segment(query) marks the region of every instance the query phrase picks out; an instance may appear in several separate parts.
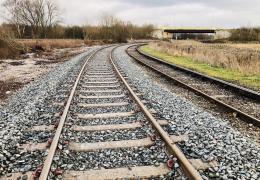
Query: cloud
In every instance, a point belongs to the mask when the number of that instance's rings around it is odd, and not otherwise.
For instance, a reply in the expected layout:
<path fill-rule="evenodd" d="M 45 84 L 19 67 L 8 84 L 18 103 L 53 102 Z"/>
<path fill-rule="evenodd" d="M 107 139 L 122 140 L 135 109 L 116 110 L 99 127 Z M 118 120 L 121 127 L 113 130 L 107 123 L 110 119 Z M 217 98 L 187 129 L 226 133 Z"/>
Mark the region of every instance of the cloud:
<path fill-rule="evenodd" d="M 4 20 L 4 7 L 3 9 L 1 0 L 0 1 L 0 22 L 1 24 Z"/>
<path fill-rule="evenodd" d="M 253 8 L 249 9 L 241 7 L 235 7 L 240 10 L 234 10 L 230 8 L 220 8 L 217 6 L 210 6 L 202 1 L 199 3 L 190 2 L 188 3 L 179 3 L 166 6 L 161 6 L 159 7 L 155 6 L 151 7 L 147 7 L 137 6 L 137 7 L 120 13 L 120 16 L 132 21 L 136 22 L 140 24 L 144 22 L 145 23 L 154 23 L 158 25 L 174 26 L 183 27 L 220 27 L 218 28 L 227 27 L 227 28 L 234 27 L 238 27 L 246 25 L 260 25 L 260 20 L 258 10 L 258 8 Z"/>
<path fill-rule="evenodd" d="M 64 22 L 68 24 L 96 23 L 104 12 L 115 15 L 124 20 L 128 20 L 138 24 L 150 23 L 159 25 L 180 26 L 186 26 L 223 27 L 238 27 L 244 25 L 260 25 L 259 11 L 260 7 L 260 0 L 217 0 L 219 1 L 204 0 L 131 0 L 74 0 L 65 4 L 63 0 L 59 0 L 59 5 L 66 10 Z"/>
<path fill-rule="evenodd" d="M 122 3 L 120 3 L 116 0 L 108 0 L 110 1 L 102 0 L 75 0 L 64 3 L 64 0 L 56 0 L 60 8 L 62 14 L 64 15 L 62 17 L 65 24 L 84 24 L 88 23 L 93 24 L 97 23 L 101 18 L 103 14 L 108 14 L 115 15 L 119 12 L 129 8 L 129 6 Z"/>
<path fill-rule="evenodd" d="M 112 14 L 124 20 L 128 20 L 138 24 L 151 23 L 160 26 L 169 25 L 167 26 L 204 27 L 237 27 L 245 25 L 260 26 L 260 20 L 259 16 L 260 2 L 259 0 L 220 0 L 216 1 L 210 0 L 75 0 L 71 1 L 57 0 L 56 1 L 61 11 L 61 16 L 64 24 L 72 25 L 79 24 L 79 25 L 86 24 L 96 24 L 104 13 Z"/>

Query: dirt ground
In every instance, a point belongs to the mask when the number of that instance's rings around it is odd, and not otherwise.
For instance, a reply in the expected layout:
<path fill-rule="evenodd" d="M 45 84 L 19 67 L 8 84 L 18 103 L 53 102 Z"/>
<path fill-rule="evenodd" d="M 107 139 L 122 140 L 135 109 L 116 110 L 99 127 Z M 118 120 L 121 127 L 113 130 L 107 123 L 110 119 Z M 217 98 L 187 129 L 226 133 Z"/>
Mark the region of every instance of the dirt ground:
<path fill-rule="evenodd" d="M 6 99 L 14 92 L 30 82 L 45 74 L 49 71 L 54 67 L 68 60 L 72 57 L 85 51 L 89 47 L 77 47 L 79 48 L 74 48 L 56 49 L 46 52 L 33 53 L 24 55 L 23 59 L 15 60 L 8 59 L 6 60 L 0 60 L 0 103 L 3 104 Z"/>

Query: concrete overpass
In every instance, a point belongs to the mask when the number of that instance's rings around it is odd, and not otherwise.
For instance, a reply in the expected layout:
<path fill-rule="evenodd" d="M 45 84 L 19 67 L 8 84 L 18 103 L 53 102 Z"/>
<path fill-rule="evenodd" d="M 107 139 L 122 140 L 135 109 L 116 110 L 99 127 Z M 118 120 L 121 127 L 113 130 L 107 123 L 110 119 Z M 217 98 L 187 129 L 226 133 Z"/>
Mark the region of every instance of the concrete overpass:
<path fill-rule="evenodd" d="M 231 33 L 230 34 L 230 30 L 226 29 L 222 29 L 200 28 L 158 28 L 160 29 L 155 29 L 153 33 L 153 37 L 155 38 L 162 39 L 172 39 L 174 34 L 186 34 L 184 33 L 191 34 L 212 34 L 214 37 L 214 39 L 224 39 L 230 37 Z"/>
<path fill-rule="evenodd" d="M 164 32 L 171 33 L 204 33 L 208 34 L 213 33 L 213 34 L 217 31 L 214 29 L 165 29 Z"/>

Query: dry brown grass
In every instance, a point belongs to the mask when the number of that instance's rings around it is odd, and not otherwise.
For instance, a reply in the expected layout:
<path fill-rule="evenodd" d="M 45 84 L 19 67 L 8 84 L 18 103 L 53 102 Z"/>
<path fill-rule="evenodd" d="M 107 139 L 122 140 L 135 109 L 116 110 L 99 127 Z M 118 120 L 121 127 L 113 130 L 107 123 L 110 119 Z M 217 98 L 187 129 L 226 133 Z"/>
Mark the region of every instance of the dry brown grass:
<path fill-rule="evenodd" d="M 16 40 L 24 46 L 28 47 L 29 48 L 34 49 L 36 46 L 41 47 L 45 50 L 48 50 L 56 48 L 60 49 L 63 48 L 70 48 L 79 47 L 85 45 L 84 42 L 84 40 L 66 39 L 18 39 L 20 40 Z"/>
<path fill-rule="evenodd" d="M 249 43 L 251 44 L 247 43 L 233 43 L 231 44 L 231 43 L 226 45 L 237 48 L 243 48 L 255 50 L 259 50 L 260 52 L 260 44 L 258 43 Z"/>
<path fill-rule="evenodd" d="M 101 45 L 106 44 L 106 42 L 95 40 L 90 40 L 70 39 L 18 39 L 14 40 L 13 38 L 6 37 L 2 37 L 0 33 L 0 59 L 10 59 L 19 58 L 19 56 L 23 53 L 29 52 L 33 52 L 36 50 L 48 51 L 49 52 L 54 49 L 74 48 L 78 47 L 87 46 Z"/>
<path fill-rule="evenodd" d="M 16 58 L 21 54 L 22 50 L 20 46 L 14 42 L 13 42 L 8 39 L 0 37 L 0 59 Z"/>
<path fill-rule="evenodd" d="M 0 26 L 0 59 L 13 58 L 17 57 L 22 51 L 23 50 L 21 46 L 13 40 L 13 34 L 9 32 L 11 32 L 12 31 L 8 28 L 5 28 Z"/>
<path fill-rule="evenodd" d="M 245 74 L 260 74 L 260 49 L 255 47 L 260 47 L 260 45 L 245 45 L 239 44 L 241 45 L 227 44 L 206 44 L 194 41 L 177 41 L 173 42 L 156 42 L 150 43 L 150 47 L 158 51 L 169 54 L 175 56 L 182 56 L 191 58 L 196 61 L 209 64 L 212 66 L 221 67 L 239 71 Z"/>

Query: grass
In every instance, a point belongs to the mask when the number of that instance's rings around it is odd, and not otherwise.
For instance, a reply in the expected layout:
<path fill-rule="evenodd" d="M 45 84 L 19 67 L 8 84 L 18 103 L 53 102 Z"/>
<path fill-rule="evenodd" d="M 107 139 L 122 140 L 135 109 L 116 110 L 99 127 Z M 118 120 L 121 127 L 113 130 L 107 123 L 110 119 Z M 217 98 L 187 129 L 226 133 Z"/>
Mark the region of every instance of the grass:
<path fill-rule="evenodd" d="M 149 47 L 160 52 L 179 57 L 185 57 L 193 59 L 195 61 L 202 63 L 209 64 L 214 67 L 221 67 L 227 69 L 238 71 L 244 74 L 250 75 L 255 74 L 255 75 L 260 74 L 260 50 L 253 48 L 248 48 L 253 44 L 244 44 L 244 47 L 241 46 L 241 44 L 219 43 L 215 44 L 203 43 L 195 41 L 183 40 L 185 41 L 161 42 L 157 42 L 149 43 Z"/>
<path fill-rule="evenodd" d="M 260 90 L 260 75 L 250 75 L 240 72 L 239 71 L 221 67 L 211 66 L 210 64 L 198 62 L 199 61 L 195 61 L 191 58 L 187 57 L 174 56 L 167 53 L 161 52 L 152 48 L 148 45 L 141 47 L 142 51 L 151 55 L 159 58 L 174 64 L 194 70 L 208 75 L 214 77 L 222 79 L 228 81 L 237 83 L 243 86 L 247 86 L 248 87 L 256 90 Z"/>
<path fill-rule="evenodd" d="M 258 43 L 230 43 L 226 45 L 237 48 L 245 48 L 255 50 L 260 50 L 260 44 Z"/>

